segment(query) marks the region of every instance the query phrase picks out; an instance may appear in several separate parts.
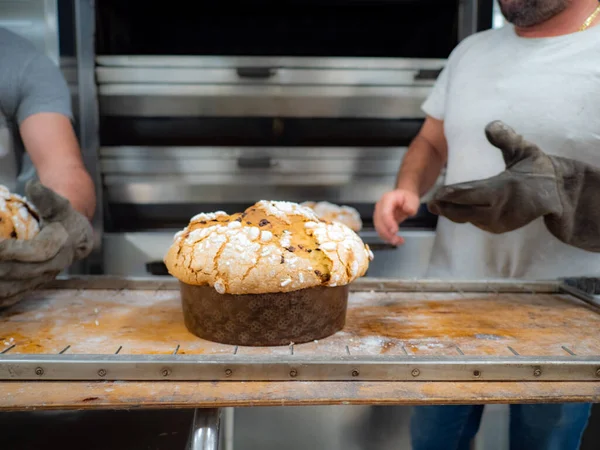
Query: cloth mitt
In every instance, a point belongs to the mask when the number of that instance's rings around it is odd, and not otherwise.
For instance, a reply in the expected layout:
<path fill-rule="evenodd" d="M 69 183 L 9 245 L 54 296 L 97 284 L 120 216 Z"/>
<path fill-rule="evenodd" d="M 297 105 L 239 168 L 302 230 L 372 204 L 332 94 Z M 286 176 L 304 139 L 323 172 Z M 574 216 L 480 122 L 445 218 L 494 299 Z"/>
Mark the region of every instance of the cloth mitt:
<path fill-rule="evenodd" d="M 69 267 L 72 263 L 89 255 L 93 248 L 93 230 L 87 218 L 73 209 L 69 201 L 38 182 L 34 181 L 27 184 L 26 193 L 28 199 L 36 208 L 40 214 L 41 230 L 34 238 L 27 240 L 6 239 L 0 241 L 0 307 L 7 307 L 17 302 L 28 292 L 42 286 L 53 279 L 63 270 Z"/>
<path fill-rule="evenodd" d="M 493 177 L 481 180 L 444 186 L 436 192 L 428 205 L 430 212 L 443 216 L 456 223 L 470 223 L 487 232 L 498 234 L 512 231 L 522 227 L 537 219 L 542 217 L 547 228 L 556 238 L 567 244 L 587 251 L 600 252 L 600 169 L 572 159 L 547 155 L 536 145 L 526 140 L 503 122 L 496 121 L 489 124 L 485 130 L 488 141 L 502 152 L 506 167 L 505 171 Z"/>

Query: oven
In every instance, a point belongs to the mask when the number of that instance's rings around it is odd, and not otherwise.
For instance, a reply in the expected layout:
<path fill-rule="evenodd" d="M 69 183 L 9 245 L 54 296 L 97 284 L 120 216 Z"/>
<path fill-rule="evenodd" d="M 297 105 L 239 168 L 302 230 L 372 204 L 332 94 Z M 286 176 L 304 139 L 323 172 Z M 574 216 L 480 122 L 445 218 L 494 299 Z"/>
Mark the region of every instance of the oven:
<path fill-rule="evenodd" d="M 375 251 L 369 276 L 418 277 L 424 274 L 435 232 L 436 220 L 423 205 L 417 216 L 404 223 L 403 232 L 408 244 L 396 249 L 380 241 L 372 225 L 373 206 L 381 195 L 394 186 L 397 170 L 424 117 L 420 107 L 429 93 L 451 50 L 467 35 L 492 25 L 492 1 L 356 1 L 220 2 L 216 4 L 179 2 L 165 3 L 105 0 L 96 1 L 95 71 L 99 117 L 99 166 L 103 205 L 103 272 L 118 275 L 137 275 L 165 273 L 161 261 L 174 233 L 199 211 L 238 211 L 261 199 L 297 201 L 326 201 L 353 206 L 360 212 L 365 226 L 360 235 Z"/>

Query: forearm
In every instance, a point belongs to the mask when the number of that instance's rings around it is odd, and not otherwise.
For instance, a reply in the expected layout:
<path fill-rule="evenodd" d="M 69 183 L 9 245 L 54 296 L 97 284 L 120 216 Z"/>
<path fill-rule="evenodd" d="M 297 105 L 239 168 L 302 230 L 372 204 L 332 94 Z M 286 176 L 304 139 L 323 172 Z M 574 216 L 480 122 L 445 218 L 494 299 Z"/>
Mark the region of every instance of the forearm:
<path fill-rule="evenodd" d="M 83 164 L 78 163 L 74 163 L 70 165 L 64 165 L 54 170 L 47 170 L 39 172 L 40 182 L 58 194 L 68 199 L 74 209 L 85 216 L 91 221 L 94 215 L 96 203 L 96 198 L 94 184 Z"/>
<path fill-rule="evenodd" d="M 401 189 L 408 190 L 422 196 L 428 192 L 434 185 L 439 176 L 446 161 L 444 156 L 422 135 L 418 135 L 411 144 L 404 158 L 397 177 L 396 188 Z"/>
<path fill-rule="evenodd" d="M 69 200 L 73 208 L 91 220 L 94 215 L 96 200 L 94 184 L 83 163 L 79 146 L 70 121 L 65 115 L 54 113 L 38 113 L 27 118 L 21 125 L 20 129 L 25 147 L 30 156 L 35 167 L 41 183 Z"/>

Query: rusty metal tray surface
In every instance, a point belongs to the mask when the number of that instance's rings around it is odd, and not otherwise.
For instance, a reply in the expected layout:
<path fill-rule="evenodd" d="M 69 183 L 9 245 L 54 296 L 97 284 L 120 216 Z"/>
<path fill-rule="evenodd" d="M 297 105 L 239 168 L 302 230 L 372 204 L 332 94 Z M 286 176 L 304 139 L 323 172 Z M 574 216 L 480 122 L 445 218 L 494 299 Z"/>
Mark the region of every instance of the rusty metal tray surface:
<path fill-rule="evenodd" d="M 135 279 L 87 277 L 60 280 L 13 307 L 0 311 L 0 381 L 98 381 L 261 381 L 362 382 L 395 381 L 468 382 L 529 381 L 600 382 L 600 309 L 594 298 L 557 282 L 523 282 L 497 281 L 459 282 L 361 279 L 352 286 L 346 328 L 330 338 L 305 344 L 262 348 L 228 346 L 198 339 L 187 331 L 183 322 L 177 281 L 169 278 Z"/>

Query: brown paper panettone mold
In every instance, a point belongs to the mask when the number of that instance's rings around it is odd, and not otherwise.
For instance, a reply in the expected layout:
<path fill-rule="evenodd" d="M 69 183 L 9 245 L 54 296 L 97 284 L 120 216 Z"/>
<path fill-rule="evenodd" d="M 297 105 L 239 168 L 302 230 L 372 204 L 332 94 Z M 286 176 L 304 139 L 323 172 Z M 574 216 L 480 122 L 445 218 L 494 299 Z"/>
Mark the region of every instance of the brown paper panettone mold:
<path fill-rule="evenodd" d="M 311 209 L 294 203 L 261 201 L 241 213 L 230 215 L 220 212 L 196 215 L 184 230 L 177 234 L 165 258 L 165 263 L 170 274 L 180 279 L 185 321 L 189 330 L 200 337 L 220 342 L 238 345 L 281 345 L 318 339 L 336 332 L 343 327 L 348 294 L 348 284 L 365 274 L 373 254 L 356 233 L 343 224 L 320 219 Z"/>
<path fill-rule="evenodd" d="M 349 286 L 327 287 L 321 286 L 283 293 L 253 294 L 238 295 L 232 294 L 220 294 L 208 286 L 192 286 L 181 282 L 181 293 L 185 325 L 190 332 L 203 339 L 226 344 L 246 346 L 274 346 L 298 344 L 325 338 L 341 330 L 345 324 Z"/>

